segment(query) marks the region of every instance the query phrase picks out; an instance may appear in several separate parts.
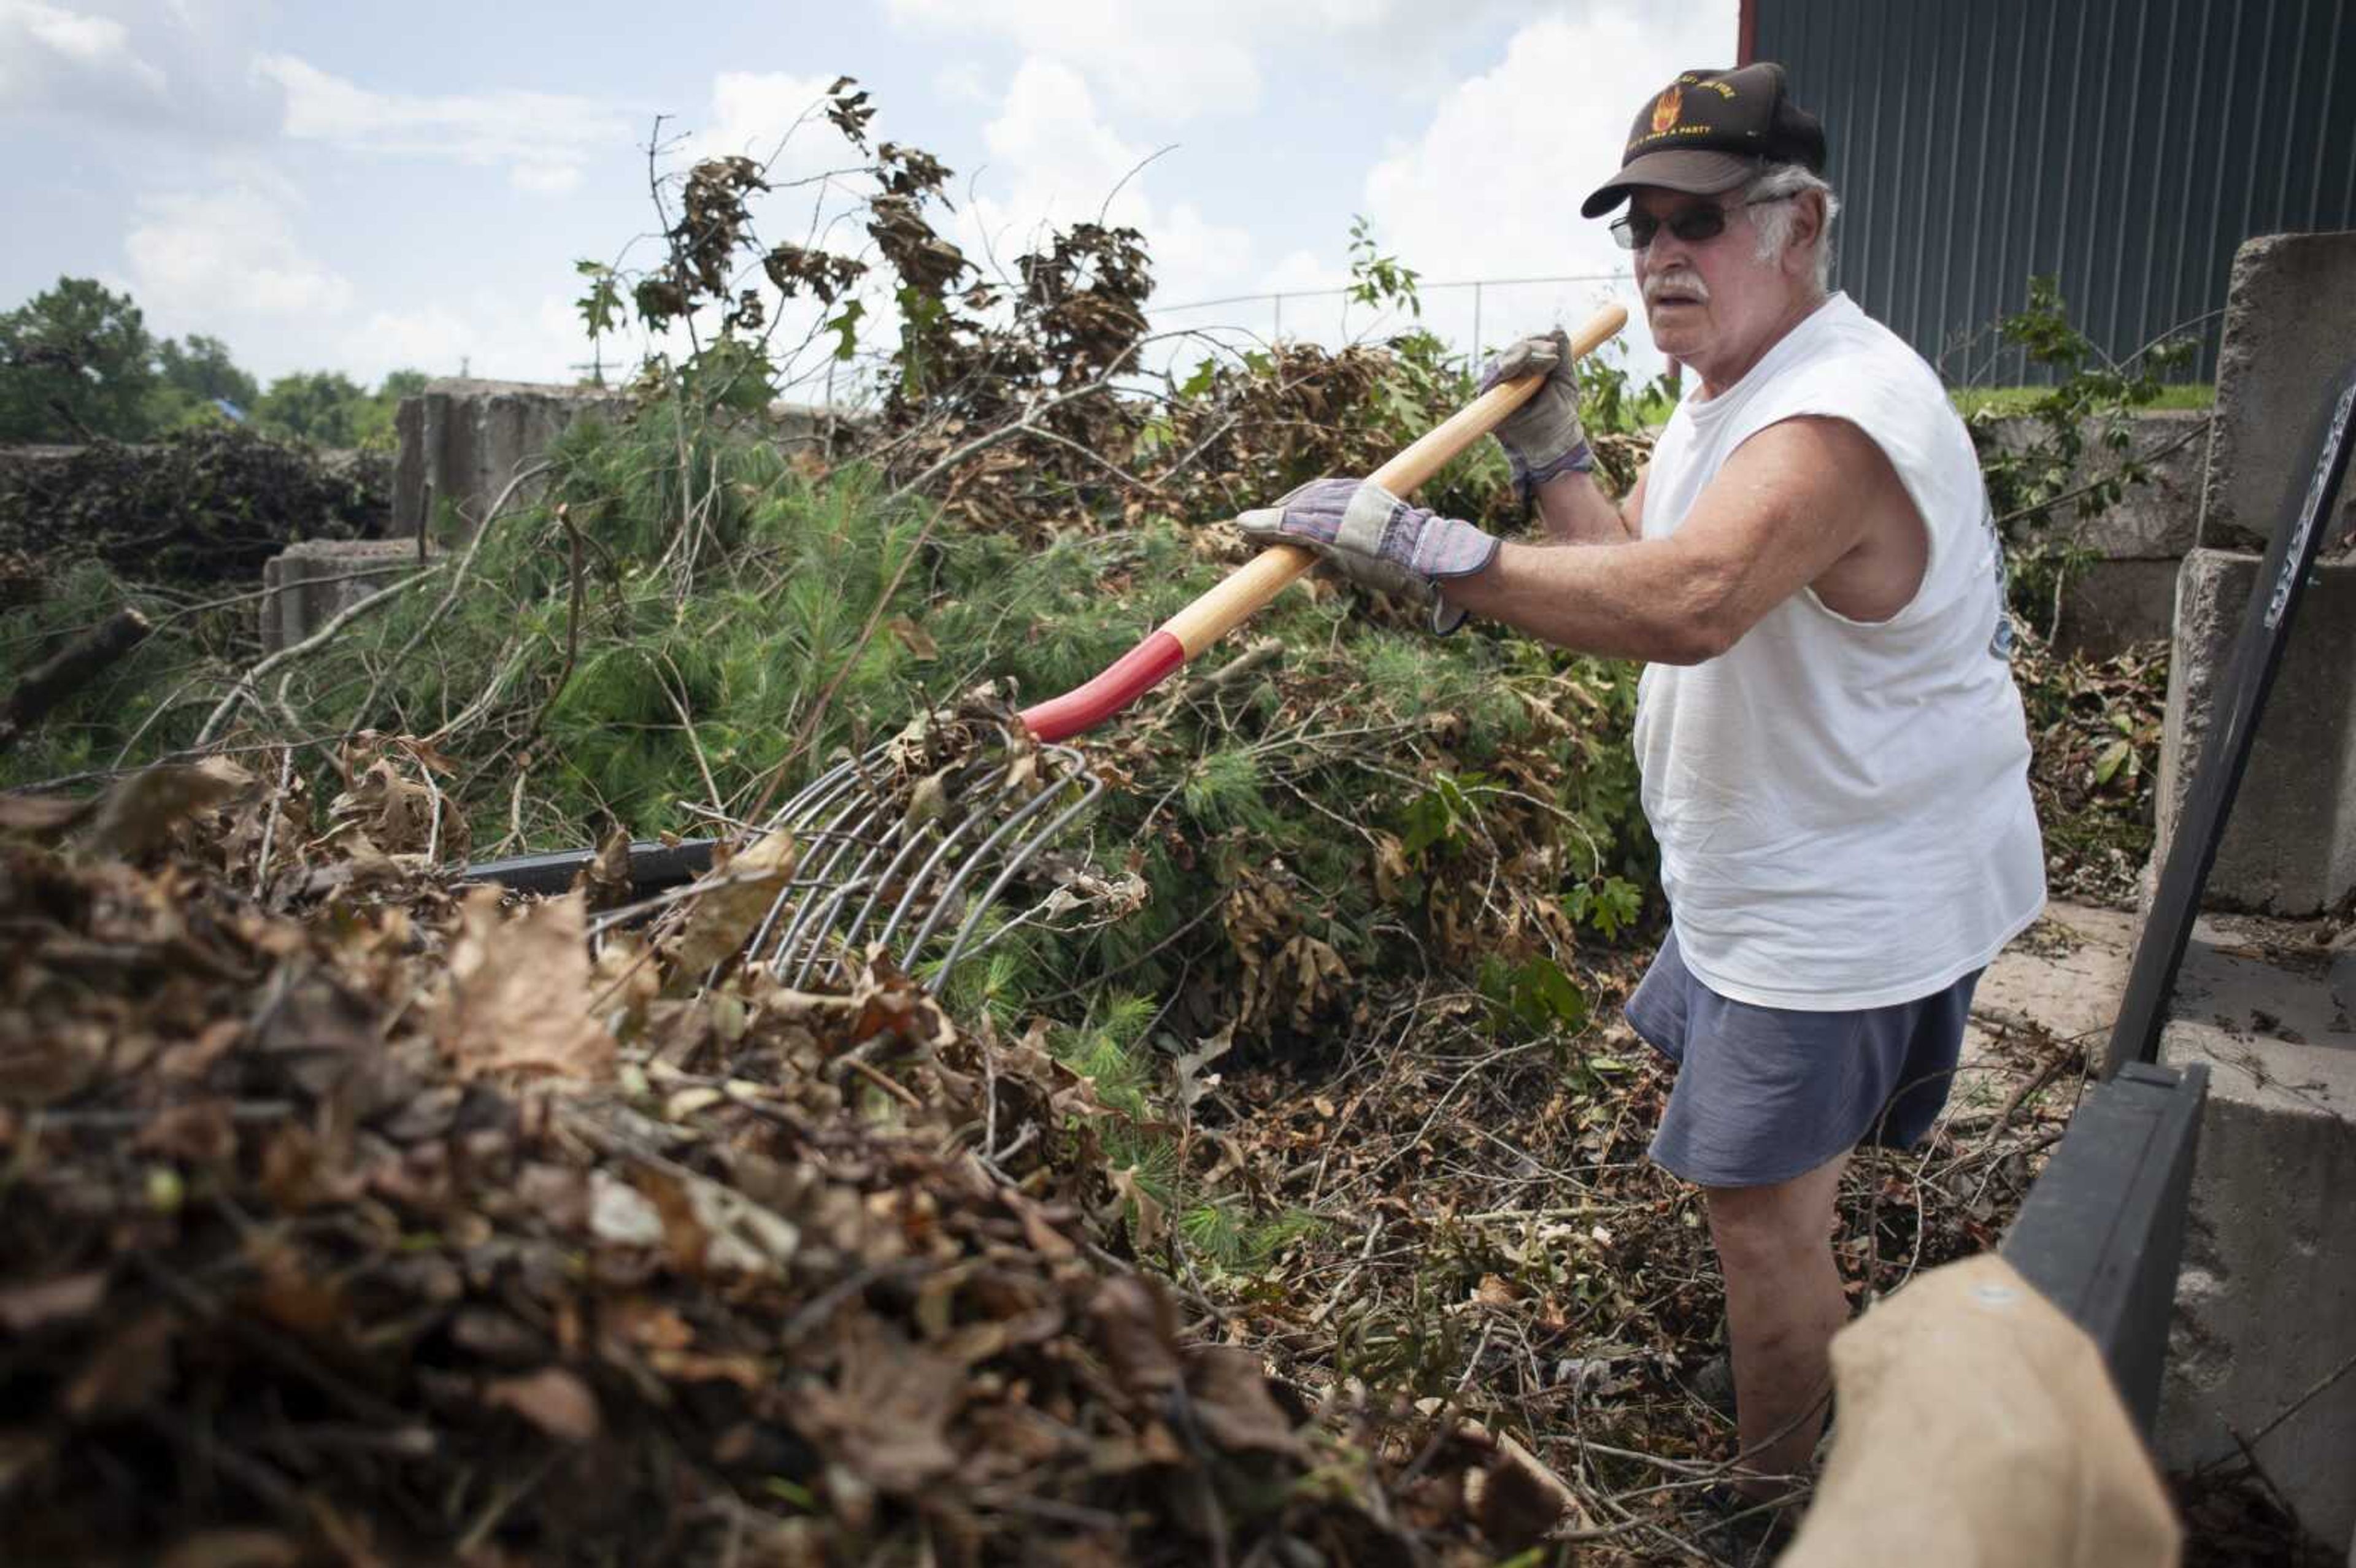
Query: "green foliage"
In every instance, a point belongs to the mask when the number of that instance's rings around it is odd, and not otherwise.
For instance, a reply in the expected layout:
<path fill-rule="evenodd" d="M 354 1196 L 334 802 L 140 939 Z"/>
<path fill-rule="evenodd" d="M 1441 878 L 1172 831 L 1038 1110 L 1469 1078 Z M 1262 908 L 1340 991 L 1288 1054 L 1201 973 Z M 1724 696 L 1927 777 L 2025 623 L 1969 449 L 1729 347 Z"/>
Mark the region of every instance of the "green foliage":
<path fill-rule="evenodd" d="M 252 423 L 264 432 L 334 448 L 358 445 L 360 431 L 359 410 L 369 400 L 365 390 L 339 371 L 298 372 L 275 379 L 252 409 Z"/>
<path fill-rule="evenodd" d="M 1428 785 L 1409 801 L 1401 815 L 1401 837 L 1404 853 L 1415 858 L 1436 847 L 1444 855 L 1460 852 L 1468 846 L 1479 817 L 1478 797 L 1490 787 L 1489 782 L 1477 773 L 1459 777 L 1443 772 L 1434 775 Z"/>
<path fill-rule="evenodd" d="M 220 421 L 229 417 L 217 406 L 223 401 L 250 413 L 261 395 L 254 378 L 235 364 L 227 345 L 220 339 L 194 333 L 184 340 L 164 339 L 156 346 L 157 384 L 150 399 L 149 428 L 158 432 Z"/>
<path fill-rule="evenodd" d="M 2075 541 L 2075 531 L 2056 528 L 2066 517 L 2083 523 L 2114 507 L 2129 487 L 2148 478 L 2147 466 L 2133 450 L 2133 415 L 2163 397 L 2168 375 L 2188 362 L 2198 345 L 2190 338 L 2160 340 L 2123 362 L 2115 362 L 2071 322 L 2054 277 L 2031 277 L 2026 306 L 1996 324 L 2002 341 L 2019 349 L 2028 364 L 2051 372 L 2055 379 L 2007 413 L 1999 400 L 1982 401 L 1966 415 L 1996 518 L 2008 543 L 2012 608 L 2024 623 L 2051 636 L 2062 594 L 2094 557 Z M 2009 418 L 2029 421 L 2028 436 L 2001 439 L 2001 422 Z"/>
<path fill-rule="evenodd" d="M 1538 954 L 1513 965 L 1493 955 L 1483 959 L 1479 970 L 1478 989 L 1490 1007 L 1491 1030 L 1509 1038 L 1558 1031 L 1574 1033 L 1585 1026 L 1589 1017 L 1589 1002 L 1586 994 L 1555 960 Z"/>
<path fill-rule="evenodd" d="M 1642 887 L 1616 875 L 1606 875 L 1592 882 L 1582 882 L 1572 889 L 1566 900 L 1566 912 L 1575 920 L 1590 926 L 1610 941 L 1637 923 L 1642 912 L 1644 899 Z"/>
<path fill-rule="evenodd" d="M 1420 273 L 1398 261 L 1395 256 L 1383 254 L 1372 237 L 1370 221 L 1363 216 L 1354 216 L 1351 221 L 1349 252 L 1352 281 L 1348 295 L 1355 302 L 1371 306 L 1404 305 L 1412 315 L 1420 316 L 1420 302 L 1418 288 Z"/>
<path fill-rule="evenodd" d="M 57 285 L 0 318 L 0 441 L 74 443 L 101 439 L 130 441 L 145 437 L 150 427 L 149 400 L 155 388 L 155 348 L 139 309 L 127 295 L 113 293 L 91 279 L 60 278 Z"/>

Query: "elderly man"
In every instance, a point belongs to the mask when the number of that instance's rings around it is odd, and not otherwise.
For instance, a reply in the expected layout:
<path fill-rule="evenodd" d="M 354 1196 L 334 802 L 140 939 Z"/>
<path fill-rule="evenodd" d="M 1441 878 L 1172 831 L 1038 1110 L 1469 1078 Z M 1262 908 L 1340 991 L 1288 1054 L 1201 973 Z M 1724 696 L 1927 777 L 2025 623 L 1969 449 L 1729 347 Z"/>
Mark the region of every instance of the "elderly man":
<path fill-rule="evenodd" d="M 1930 367 L 1827 283 L 1833 216 L 1821 125 L 1789 101 L 1780 66 L 1686 72 L 1642 107 L 1620 171 L 1583 204 L 1590 219 L 1629 204 L 1612 229 L 1631 251 L 1654 341 L 1699 379 L 1661 433 L 1650 466 L 1618 505 L 1594 485 L 1562 335 L 1524 341 L 1491 374 L 1549 376 L 1499 434 L 1550 539 L 1505 543 L 1353 479 L 1320 480 L 1246 520 L 1253 538 L 1311 545 L 1360 581 L 1431 602 L 1436 631 L 1482 614 L 1569 648 L 1644 660 L 1634 740 L 1672 917 L 1670 933 L 1627 1008 L 1637 1032 L 1680 1064 L 1652 1156 L 1702 1190 L 1724 1281 L 1745 1492 L 1772 1495 L 1777 1476 L 1804 1473 L 1823 1423 L 1830 1339 L 1847 1311 L 1830 1243 L 1843 1163 L 1861 1140 L 1918 1141 L 1943 1106 L 1977 975 L 2043 905 L 2042 850 L 2026 778 L 2027 731 L 2009 670 L 2000 549 L 1971 443 Z"/>

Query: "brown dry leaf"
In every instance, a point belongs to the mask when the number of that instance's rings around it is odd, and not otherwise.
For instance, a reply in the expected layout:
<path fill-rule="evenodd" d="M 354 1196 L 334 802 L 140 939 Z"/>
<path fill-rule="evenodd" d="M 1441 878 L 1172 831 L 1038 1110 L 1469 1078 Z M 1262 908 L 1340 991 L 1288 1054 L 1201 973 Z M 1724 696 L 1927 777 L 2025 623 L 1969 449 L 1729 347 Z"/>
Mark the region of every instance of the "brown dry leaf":
<path fill-rule="evenodd" d="M 440 861 L 463 859 L 471 843 L 465 814 L 445 798 L 428 775 L 454 773 L 454 764 L 425 742 L 407 736 L 387 737 L 366 731 L 340 758 L 338 767 L 348 785 L 328 803 L 327 840 L 341 848 L 365 841 L 386 855 L 430 853 Z"/>
<path fill-rule="evenodd" d="M 626 830 L 617 827 L 606 837 L 595 854 L 575 877 L 571 890 L 584 894 L 591 910 L 603 910 L 619 907 L 631 901 L 635 892 L 630 874 L 630 838 Z"/>
<path fill-rule="evenodd" d="M 1173 1064 L 1177 1081 L 1177 1099 L 1182 1111 L 1189 1111 L 1221 1081 L 1218 1073 L 1204 1073 L 1203 1069 L 1227 1054 L 1233 1047 L 1236 1023 L 1232 1019 L 1212 1036 L 1198 1040 L 1196 1050 L 1180 1055 Z"/>
<path fill-rule="evenodd" d="M 104 1296 L 108 1275 L 102 1269 L 84 1273 L 59 1276 L 35 1284 L 0 1291 L 0 1322 L 16 1334 L 26 1334 L 47 1323 L 86 1317 Z"/>
<path fill-rule="evenodd" d="M 1110 1172 L 1109 1179 L 1118 1197 L 1135 1205 L 1137 1218 L 1133 1237 L 1134 1245 L 1141 1253 L 1156 1253 L 1165 1245 L 1169 1229 L 1169 1218 L 1165 1207 L 1144 1189 L 1139 1178 L 1140 1168 L 1134 1164 Z"/>
<path fill-rule="evenodd" d="M 81 820 L 94 806 L 96 798 L 77 800 L 59 796 L 0 795 L 0 830 L 41 835 L 59 831 Z"/>
<path fill-rule="evenodd" d="M 213 1097 L 163 1108 L 135 1135 L 134 1147 L 193 1165 L 224 1162 L 235 1156 L 238 1138 L 231 1120 L 230 1101 Z M 233 1035 L 243 1031 L 232 1025 Z"/>
<path fill-rule="evenodd" d="M 1412 876 L 1412 869 L 1406 857 L 1402 840 L 1388 832 L 1376 831 L 1374 836 L 1373 872 L 1377 898 L 1386 903 L 1396 902 L 1403 884 Z"/>
<path fill-rule="evenodd" d="M 216 763 L 202 766 L 154 766 L 120 782 L 106 793 L 84 835 L 87 846 L 102 854 L 134 859 L 163 843 L 181 822 L 198 812 L 230 799 L 252 784 L 252 777 L 230 764 Z"/>
<path fill-rule="evenodd" d="M 82 1421 L 108 1419 L 138 1409 L 161 1395 L 172 1381 L 173 1345 L 178 1328 L 170 1312 L 156 1308 L 114 1334 L 93 1352 L 62 1395 L 61 1405 L 70 1417 Z"/>
<path fill-rule="evenodd" d="M 298 1568 L 309 1555 L 297 1541 L 273 1531 L 252 1529 L 209 1530 L 184 1539 L 157 1560 L 156 1568 Z"/>
<path fill-rule="evenodd" d="M 923 663 L 937 659 L 939 651 L 937 643 L 909 615 L 894 616 L 885 623 L 886 626 L 905 647 L 913 659 Z"/>
<path fill-rule="evenodd" d="M 1134 1398 L 1150 1401 L 1167 1392 L 1181 1381 L 1181 1367 L 1175 1351 L 1176 1324 L 1167 1298 L 1141 1275 L 1119 1275 L 1107 1279 L 1092 1298 L 1088 1311 L 1097 1342 L 1117 1381 Z"/>
<path fill-rule="evenodd" d="M 956 1469 L 958 1456 L 947 1440 L 948 1423 L 967 1396 L 968 1374 L 960 1363 L 905 1342 L 873 1318 L 853 1318 L 844 1336 L 839 1386 L 818 1385 L 805 1391 L 791 1417 L 815 1445 L 829 1452 L 860 1479 L 882 1492 L 910 1496 Z"/>
<path fill-rule="evenodd" d="M 798 859 L 797 845 L 789 834 L 776 831 L 762 837 L 707 877 L 705 889 L 690 903 L 683 931 L 667 948 L 676 978 L 690 984 L 699 982 L 711 968 L 739 952 L 789 881 Z"/>
<path fill-rule="evenodd" d="M 528 909 L 509 920 L 502 918 L 498 887 L 471 889 L 459 908 L 461 933 L 452 946 L 449 963 L 452 983 L 440 1008 L 437 1035 L 444 1052 L 467 1075 L 512 1071 L 549 1072 L 573 1078 L 604 1080 L 614 1072 L 616 1045 L 605 1025 L 586 1011 L 594 998 L 584 901 L 573 893 Z"/>
<path fill-rule="evenodd" d="M 577 1445 L 590 1443 L 599 1435 L 602 1425 L 598 1403 L 593 1391 L 578 1375 L 562 1367 L 552 1366 L 526 1375 L 495 1380 L 487 1385 L 483 1397 L 486 1404 L 512 1411 L 558 1442 Z"/>
<path fill-rule="evenodd" d="M 1198 1422 L 1223 1448 L 1298 1456 L 1303 1452 L 1290 1424 L 1269 1389 L 1266 1375 L 1257 1353 L 1235 1346 L 1208 1346 L 1196 1349 L 1190 1359 L 1188 1383 Z"/>

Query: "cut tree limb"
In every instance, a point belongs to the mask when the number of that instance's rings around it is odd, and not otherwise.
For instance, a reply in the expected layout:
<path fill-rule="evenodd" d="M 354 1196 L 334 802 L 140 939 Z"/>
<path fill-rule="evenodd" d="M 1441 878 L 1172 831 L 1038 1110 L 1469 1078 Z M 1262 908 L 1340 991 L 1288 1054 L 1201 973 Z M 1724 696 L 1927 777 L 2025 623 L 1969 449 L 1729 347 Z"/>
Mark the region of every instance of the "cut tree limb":
<path fill-rule="evenodd" d="M 152 623 L 135 608 L 126 606 L 70 643 L 22 679 L 8 697 L 5 709 L 0 709 L 0 749 L 5 749 L 59 704 L 145 640 L 152 630 Z"/>

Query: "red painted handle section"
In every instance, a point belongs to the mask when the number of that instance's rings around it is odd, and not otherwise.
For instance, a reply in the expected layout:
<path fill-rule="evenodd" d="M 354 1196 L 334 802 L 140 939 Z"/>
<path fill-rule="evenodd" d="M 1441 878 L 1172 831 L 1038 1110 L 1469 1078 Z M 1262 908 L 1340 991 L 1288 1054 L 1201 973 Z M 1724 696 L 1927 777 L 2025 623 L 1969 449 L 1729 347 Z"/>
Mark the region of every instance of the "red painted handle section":
<path fill-rule="evenodd" d="M 1183 645 L 1166 630 L 1156 630 L 1094 678 L 1068 693 L 1025 709 L 1019 717 L 1033 735 L 1041 741 L 1056 741 L 1090 730 L 1128 706 L 1183 665 L 1186 656 Z"/>

